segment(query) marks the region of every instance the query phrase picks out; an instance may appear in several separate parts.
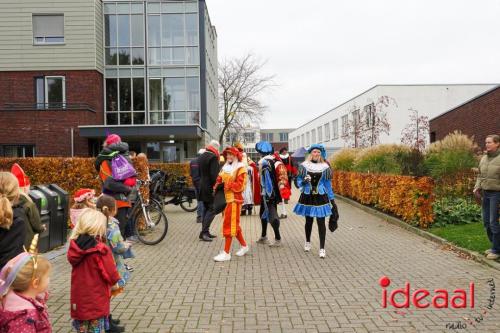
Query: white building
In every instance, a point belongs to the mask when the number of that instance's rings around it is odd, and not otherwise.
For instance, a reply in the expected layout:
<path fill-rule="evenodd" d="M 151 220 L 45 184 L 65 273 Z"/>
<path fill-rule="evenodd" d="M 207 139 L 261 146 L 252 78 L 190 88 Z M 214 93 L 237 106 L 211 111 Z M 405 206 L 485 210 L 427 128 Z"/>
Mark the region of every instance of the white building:
<path fill-rule="evenodd" d="M 323 143 L 329 153 L 348 146 L 347 142 L 341 138 L 347 122 L 357 114 L 363 121 L 382 96 L 388 96 L 392 102 L 384 109 L 391 127 L 389 135 L 382 133 L 379 139 L 380 143 L 401 143 L 401 131 L 409 123 L 410 109 L 417 110 L 419 114 L 432 118 L 496 86 L 495 84 L 438 84 L 434 85 L 377 85 L 345 102 L 322 115 L 300 126 L 289 134 L 289 144 L 292 151 L 302 147 L 306 147 L 314 143 Z"/>
<path fill-rule="evenodd" d="M 254 157 L 256 153 L 255 148 L 256 143 L 260 141 L 260 127 L 256 126 L 250 126 L 246 127 L 237 129 L 233 128 L 226 130 L 223 146 L 231 146 L 239 142 L 244 146 L 244 150 L 250 157 Z"/>

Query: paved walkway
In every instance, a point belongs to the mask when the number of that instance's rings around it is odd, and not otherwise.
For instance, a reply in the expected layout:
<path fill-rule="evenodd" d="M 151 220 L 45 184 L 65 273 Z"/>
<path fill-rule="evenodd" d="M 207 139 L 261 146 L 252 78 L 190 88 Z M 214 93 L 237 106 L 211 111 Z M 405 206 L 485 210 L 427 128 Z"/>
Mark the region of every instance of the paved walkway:
<path fill-rule="evenodd" d="M 234 257 L 230 263 L 214 263 L 211 258 L 222 249 L 222 238 L 210 244 L 197 241 L 200 225 L 195 223 L 193 216 L 174 207 L 167 208 L 170 225 L 167 238 L 157 246 L 136 245 L 137 258 L 130 262 L 136 270 L 126 292 L 112 302 L 112 312 L 127 326 L 127 332 L 386 332 L 500 332 L 500 315 L 497 304 L 492 310 L 484 310 L 491 293 L 486 280 L 499 275 L 496 271 L 474 262 L 462 259 L 450 252 L 442 250 L 435 244 L 372 216 L 347 204 L 338 202 L 341 217 L 339 230 L 332 234 L 328 232 L 326 245 L 327 257 L 323 260 L 318 257 L 318 239 L 316 225 L 313 230 L 313 250 L 309 254 L 303 251 L 304 234 L 303 219 L 292 215 L 282 223 L 283 248 L 273 248 L 255 244 L 260 232 L 260 222 L 256 216 L 243 217 L 242 224 L 245 236 L 251 247 L 251 252 L 244 258 Z M 468 288 L 469 281 L 475 281 L 475 309 L 398 309 L 381 307 L 382 290 L 377 281 L 385 274 L 393 281 L 388 290 L 403 287 L 406 281 L 411 282 L 411 289 L 422 288 L 446 288 L 451 292 L 456 288 Z M 70 267 L 64 255 L 55 259 L 51 287 L 52 296 L 49 305 L 55 332 L 70 332 L 69 303 Z M 449 330 L 445 325 L 458 322 L 467 323 L 467 329 Z M 467 321 L 482 314 L 483 320 L 473 326 Z M 218 217 L 213 226 L 214 232 L 220 230 L 221 224 Z"/>

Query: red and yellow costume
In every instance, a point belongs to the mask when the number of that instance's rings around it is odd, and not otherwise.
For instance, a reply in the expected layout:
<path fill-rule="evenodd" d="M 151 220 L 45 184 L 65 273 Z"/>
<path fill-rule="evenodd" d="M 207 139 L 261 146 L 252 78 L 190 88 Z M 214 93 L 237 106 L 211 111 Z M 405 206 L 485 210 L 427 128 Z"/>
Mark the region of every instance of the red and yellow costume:
<path fill-rule="evenodd" d="M 231 163 L 226 162 L 220 172 L 215 185 L 214 188 L 219 184 L 223 183 L 226 202 L 227 204 L 223 214 L 223 235 L 225 238 L 225 252 L 229 254 L 231 247 L 232 237 L 236 237 L 242 246 L 246 246 L 246 243 L 243 237 L 240 225 L 240 214 L 243 201 L 243 192 L 247 183 L 247 169 L 241 161 L 242 159 L 242 155 L 236 148 L 230 147 L 224 150 L 223 154 L 227 162 L 227 154 L 229 153 L 235 156 L 236 160 Z"/>

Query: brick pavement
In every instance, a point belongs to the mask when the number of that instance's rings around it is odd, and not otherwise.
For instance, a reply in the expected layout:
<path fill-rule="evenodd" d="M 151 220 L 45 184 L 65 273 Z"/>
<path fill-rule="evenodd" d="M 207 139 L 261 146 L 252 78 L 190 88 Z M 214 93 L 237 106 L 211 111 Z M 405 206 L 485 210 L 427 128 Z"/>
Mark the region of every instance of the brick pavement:
<path fill-rule="evenodd" d="M 170 223 L 167 238 L 156 246 L 135 246 L 137 258 L 131 261 L 135 271 L 126 291 L 112 302 L 113 314 L 121 319 L 129 332 L 391 332 L 500 332 L 500 316 L 497 305 L 491 310 L 483 311 L 490 295 L 486 280 L 499 275 L 496 271 L 477 263 L 459 258 L 453 253 L 441 250 L 437 245 L 379 219 L 347 204 L 338 202 L 341 218 L 339 230 L 332 234 L 328 232 L 326 245 L 327 257 L 323 260 L 318 257 L 318 239 L 316 225 L 313 230 L 313 249 L 309 254 L 303 251 L 304 233 L 302 219 L 292 214 L 282 224 L 283 248 L 273 248 L 255 244 L 260 232 L 260 222 L 256 216 L 241 218 L 244 234 L 251 247 L 250 253 L 244 258 L 234 257 L 230 263 L 214 263 L 212 259 L 222 248 L 222 237 L 209 244 L 197 241 L 200 225 L 195 223 L 192 214 L 185 213 L 174 207 L 166 207 Z M 476 309 L 416 309 L 397 311 L 393 308 L 381 309 L 381 288 L 377 282 L 382 275 L 388 275 L 392 281 L 390 289 L 403 287 L 405 281 L 410 281 L 412 288 L 445 289 L 466 288 L 470 280 L 476 283 Z M 54 269 L 51 285 L 52 296 L 48 304 L 55 332 L 70 332 L 69 303 L 70 268 L 64 256 L 53 259 Z M 453 330 L 445 328 L 446 324 L 482 314 L 485 319 L 474 327 L 469 324 L 467 329 Z M 214 221 L 213 232 L 220 230 L 221 223 L 219 217 Z M 233 252 L 238 246 L 235 241 Z"/>

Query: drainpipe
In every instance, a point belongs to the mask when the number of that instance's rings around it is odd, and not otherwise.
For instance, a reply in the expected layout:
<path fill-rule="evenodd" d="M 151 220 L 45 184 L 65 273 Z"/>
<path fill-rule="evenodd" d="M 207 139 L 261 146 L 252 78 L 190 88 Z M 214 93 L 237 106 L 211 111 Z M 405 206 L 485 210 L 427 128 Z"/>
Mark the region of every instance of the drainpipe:
<path fill-rule="evenodd" d="M 74 128 L 72 127 L 70 131 L 71 141 L 71 157 L 74 157 Z"/>

